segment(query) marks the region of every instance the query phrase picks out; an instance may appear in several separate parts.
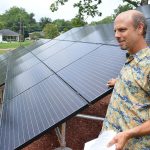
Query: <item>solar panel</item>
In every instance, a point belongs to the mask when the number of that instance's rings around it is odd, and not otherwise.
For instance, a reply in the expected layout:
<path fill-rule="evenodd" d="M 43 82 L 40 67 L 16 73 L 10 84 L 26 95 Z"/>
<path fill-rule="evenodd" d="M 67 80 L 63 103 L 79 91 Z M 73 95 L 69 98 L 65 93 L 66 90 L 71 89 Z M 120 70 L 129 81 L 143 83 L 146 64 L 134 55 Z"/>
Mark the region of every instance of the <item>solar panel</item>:
<path fill-rule="evenodd" d="M 73 28 L 70 30 L 62 34 L 55 38 L 55 39 L 60 40 L 64 40 L 66 37 L 71 36 L 76 33 L 76 32 L 81 30 L 83 27 L 76 27 L 78 28 Z"/>
<path fill-rule="evenodd" d="M 0 87 L 3 83 L 4 84 L 6 76 L 7 68 L 7 59 L 6 59 L 2 61 L 0 61 Z"/>
<path fill-rule="evenodd" d="M 17 62 L 13 62 L 11 63 L 9 68 L 10 68 L 8 71 L 8 75 L 7 73 L 8 78 L 12 78 L 28 70 L 34 66 L 35 65 L 41 62 L 36 58 L 34 57 L 30 57 L 32 58 L 25 60 L 27 61 L 20 61 L 19 59 L 19 64 L 17 60 Z"/>
<path fill-rule="evenodd" d="M 57 53 L 57 52 L 62 50 L 72 45 L 73 43 L 74 42 L 64 41 L 58 41 L 57 44 L 55 44 L 48 48 L 44 51 L 38 54 L 37 56 L 40 60 L 44 60 L 53 55 Z"/>
<path fill-rule="evenodd" d="M 39 47 L 33 50 L 32 53 L 36 55 L 41 52 L 42 52 L 59 41 L 55 40 L 50 40 L 50 41 L 46 43 L 43 45 L 42 45 Z"/>
<path fill-rule="evenodd" d="M 26 48 L 30 51 L 35 50 L 33 49 L 37 48 L 42 45 L 50 41 L 50 39 L 41 39 L 35 42 L 31 45 L 27 47 Z"/>
<path fill-rule="evenodd" d="M 6 76 L 7 68 L 7 63 L 9 54 L 7 53 L 0 55 L 0 86 L 4 84 Z"/>
<path fill-rule="evenodd" d="M 146 40 L 149 45 L 150 45 L 150 17 L 148 20 L 147 18 L 147 22 L 148 28 L 147 29 Z"/>
<path fill-rule="evenodd" d="M 11 57 L 14 59 L 16 59 L 30 52 L 24 47 L 21 47 L 16 49 L 12 51 L 11 52 Z"/>
<path fill-rule="evenodd" d="M 100 44 L 96 44 L 82 43 L 74 43 L 74 44 L 64 49 L 64 50 L 57 53 L 51 57 L 50 57 L 44 61 L 50 68 L 56 72 L 65 67 L 69 65 L 75 61 L 76 61 L 85 55 L 89 53 L 94 50 L 100 46 Z"/>
<path fill-rule="evenodd" d="M 106 25 L 100 24 L 102 25 L 92 26 L 86 26 L 83 28 L 82 28 L 76 32 L 72 35 L 65 38 L 65 40 L 74 41 L 88 42 L 93 43 L 105 43 L 109 41 L 114 39 L 113 24 L 104 24 Z"/>
<path fill-rule="evenodd" d="M 21 46 L 18 48 L 8 53 L 6 53 L 2 55 L 0 55 L 0 85 L 4 84 L 5 82 L 7 67 L 8 56 L 11 55 L 11 63 L 13 63 L 12 60 L 21 59 L 24 58 L 21 56 L 27 56 L 25 55 L 29 53 L 29 48 L 30 50 L 31 52 L 32 50 L 49 41 L 49 39 L 42 39 L 40 40 L 39 40 L 35 42 L 30 46 L 28 46 L 28 48 L 26 48 L 22 46 Z M 15 72 L 13 71 L 10 73 L 10 72 L 9 70 L 8 76 L 10 76 L 10 74 L 13 74 L 12 72 Z M 26 68 L 23 69 L 26 70 Z M 24 61 L 26 60 L 21 60 Z M 18 63 L 20 63 L 19 61 Z M 14 65 L 16 65 L 15 63 Z M 31 66 L 30 64 L 29 66 Z"/>
<path fill-rule="evenodd" d="M 137 8 L 136 9 L 142 12 L 146 18 L 150 18 L 150 5 L 145 5 L 141 6 Z"/>
<path fill-rule="evenodd" d="M 125 55 L 123 51 L 121 51 L 119 47 L 113 46 L 109 46 L 105 45 L 100 47 L 86 56 L 74 63 L 65 68 L 58 72 L 59 75 L 68 83 L 79 93 L 86 99 L 90 102 L 91 102 L 98 98 L 102 95 L 108 91 L 108 89 L 106 85 L 107 81 L 111 78 L 116 78 L 125 60 Z"/>
<path fill-rule="evenodd" d="M 38 136 L 55 126 L 66 119 L 66 116 L 69 116 L 78 111 L 86 105 L 88 105 L 86 101 L 78 95 L 68 86 L 61 80 L 55 75 L 53 75 L 48 78 L 42 82 L 22 93 L 10 101 L 5 102 L 3 106 L 3 111 L 2 115 L 0 133 L 1 133 L 0 140 L 0 150 L 12 150 L 17 148 L 20 149 L 25 144 L 31 140 L 33 140 L 38 134 Z"/>
<path fill-rule="evenodd" d="M 5 54 L 1 54 L 0 57 L 0 62 L 6 59 L 7 59 L 8 55 L 8 53 L 3 53 Z"/>
<path fill-rule="evenodd" d="M 9 100 L 18 95 L 26 90 L 30 88 L 36 84 L 40 82 L 49 76 L 53 74 L 43 63 L 40 63 L 36 65 L 30 69 L 18 75 L 13 78 L 8 78 L 6 81 L 5 96 L 5 100 Z"/>

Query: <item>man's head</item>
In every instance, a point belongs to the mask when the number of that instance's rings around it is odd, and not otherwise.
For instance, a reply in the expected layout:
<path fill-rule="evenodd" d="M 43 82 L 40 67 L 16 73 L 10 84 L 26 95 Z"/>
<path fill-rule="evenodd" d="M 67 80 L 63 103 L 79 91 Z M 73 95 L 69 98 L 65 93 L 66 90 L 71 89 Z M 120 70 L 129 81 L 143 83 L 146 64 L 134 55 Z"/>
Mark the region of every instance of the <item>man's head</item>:
<path fill-rule="evenodd" d="M 137 51 L 137 48 L 142 48 L 143 43 L 141 42 L 144 42 L 144 38 L 146 33 L 147 27 L 146 21 L 145 18 L 142 13 L 136 10 L 128 10 L 130 11 L 123 12 L 118 15 L 115 20 L 114 25 L 115 36 L 119 43 L 121 48 L 124 50 L 130 50 L 128 51 L 132 53 L 132 51 L 135 52 Z"/>

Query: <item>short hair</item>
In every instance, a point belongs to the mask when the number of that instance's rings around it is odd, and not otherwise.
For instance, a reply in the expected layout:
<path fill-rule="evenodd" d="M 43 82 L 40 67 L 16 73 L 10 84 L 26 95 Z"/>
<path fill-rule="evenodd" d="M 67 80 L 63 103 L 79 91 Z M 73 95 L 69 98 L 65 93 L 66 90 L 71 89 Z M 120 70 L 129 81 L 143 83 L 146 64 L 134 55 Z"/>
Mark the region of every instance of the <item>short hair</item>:
<path fill-rule="evenodd" d="M 142 13 L 136 13 L 138 14 L 134 14 L 133 17 L 133 24 L 136 29 L 137 29 L 139 24 L 142 23 L 144 25 L 143 28 L 143 35 L 145 38 L 147 29 L 147 24 L 146 19 Z"/>

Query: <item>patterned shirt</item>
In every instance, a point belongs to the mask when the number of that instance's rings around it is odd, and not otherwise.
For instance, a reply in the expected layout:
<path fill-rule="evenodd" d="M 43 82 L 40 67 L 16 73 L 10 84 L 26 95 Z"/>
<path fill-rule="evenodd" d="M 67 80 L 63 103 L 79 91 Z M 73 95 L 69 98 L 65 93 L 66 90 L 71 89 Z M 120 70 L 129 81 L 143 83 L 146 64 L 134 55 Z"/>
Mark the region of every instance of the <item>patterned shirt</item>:
<path fill-rule="evenodd" d="M 102 130 L 113 130 L 117 132 L 121 132 L 135 127 L 142 124 L 143 123 L 148 120 L 150 120 L 150 48 L 146 48 L 146 49 L 141 50 L 137 53 L 134 55 L 129 55 L 117 79 L 108 108 L 106 116 L 106 118 L 104 121 Z M 127 150 L 150 150 L 150 135 L 146 135 L 148 136 L 137 137 L 139 138 L 133 138 L 129 140 L 124 149 Z"/>

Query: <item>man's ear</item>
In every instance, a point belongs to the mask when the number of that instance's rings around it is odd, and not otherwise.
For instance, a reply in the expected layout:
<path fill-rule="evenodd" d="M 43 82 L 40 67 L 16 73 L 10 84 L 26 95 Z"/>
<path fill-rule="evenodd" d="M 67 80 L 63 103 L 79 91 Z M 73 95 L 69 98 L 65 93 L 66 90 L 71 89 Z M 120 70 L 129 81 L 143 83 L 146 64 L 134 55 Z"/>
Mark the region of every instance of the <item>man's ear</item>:
<path fill-rule="evenodd" d="M 144 30 L 144 25 L 142 22 L 140 24 L 139 22 L 138 29 L 139 34 L 143 34 Z"/>

